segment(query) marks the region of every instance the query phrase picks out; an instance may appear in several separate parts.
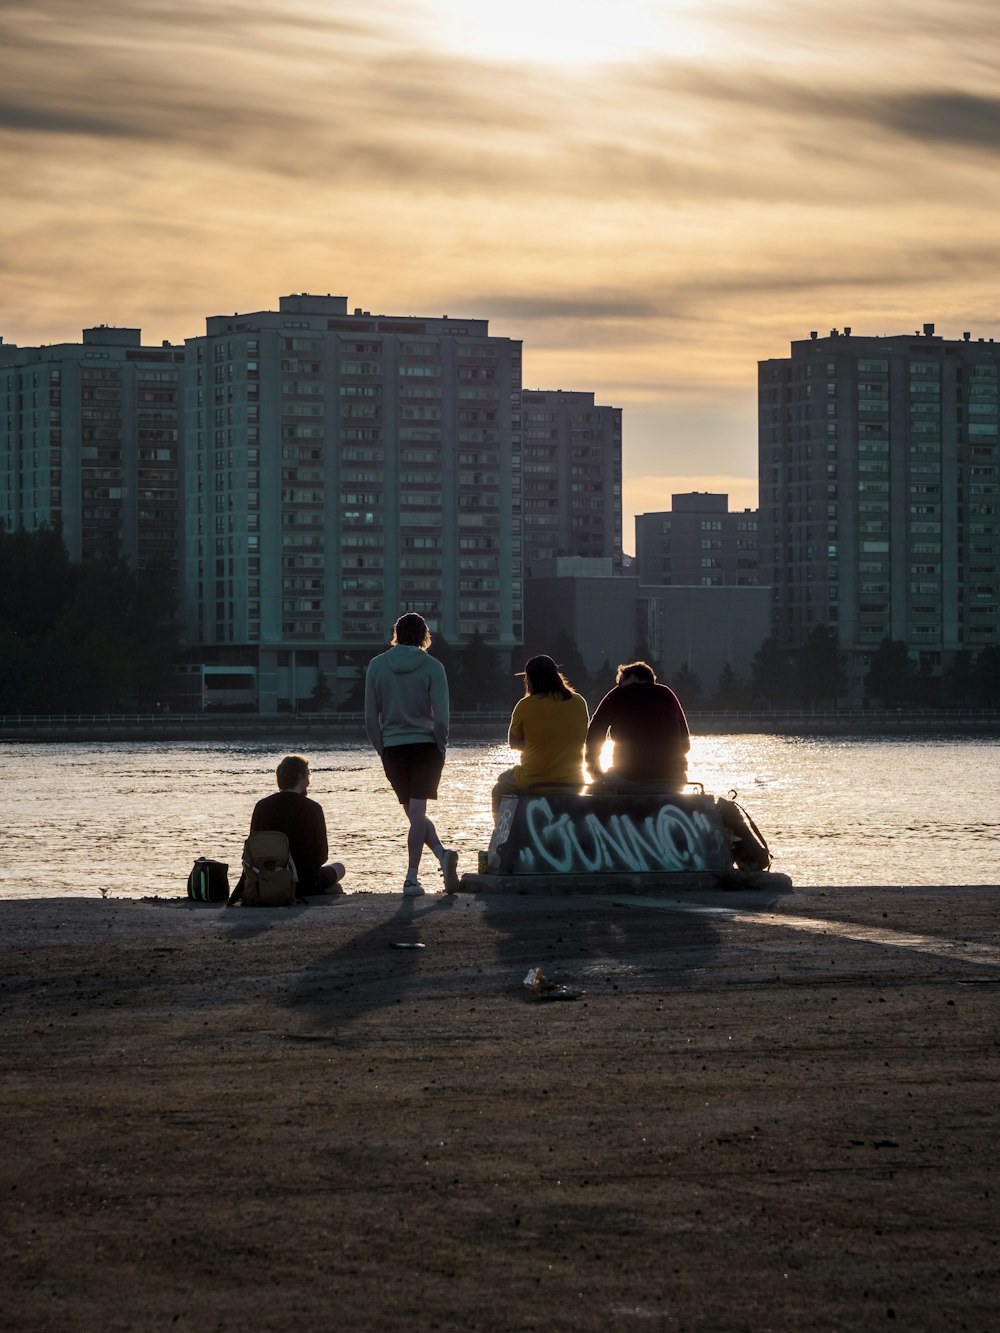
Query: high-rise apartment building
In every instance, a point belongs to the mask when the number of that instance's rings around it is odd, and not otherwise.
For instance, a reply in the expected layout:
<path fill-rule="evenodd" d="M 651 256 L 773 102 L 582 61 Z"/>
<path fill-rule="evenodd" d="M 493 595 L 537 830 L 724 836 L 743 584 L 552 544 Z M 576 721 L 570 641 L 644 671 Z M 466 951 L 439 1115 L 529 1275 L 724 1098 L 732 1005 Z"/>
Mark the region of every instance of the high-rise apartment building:
<path fill-rule="evenodd" d="M 0 518 L 9 528 L 60 525 L 74 561 L 114 547 L 137 569 L 160 557 L 174 571 L 188 660 L 185 671 L 192 698 L 273 708 L 300 703 L 326 674 L 329 684 L 356 679 L 356 664 L 382 643 L 401 610 L 420 610 L 438 636 L 458 645 L 477 633 L 497 648 L 515 650 L 522 642 L 524 556 L 598 558 L 621 572 L 621 411 L 595 404 L 593 393 L 521 390 L 521 342 L 490 335 L 486 320 L 376 315 L 348 307 L 345 296 L 283 296 L 277 310 L 208 318 L 205 333 L 179 346 L 143 347 L 139 329 L 89 328 L 81 343 L 26 349 L 0 343 Z"/>
<path fill-rule="evenodd" d="M 672 495 L 672 509 L 667 512 L 650 512 L 636 516 L 636 571 L 642 584 L 670 586 L 754 586 L 758 585 L 757 514 L 754 510 L 728 511 L 728 494 L 691 492 Z"/>
<path fill-rule="evenodd" d="M 1000 642 L 1000 519 L 998 489 L 998 378 L 1000 347 L 980 339 L 945 340 L 927 323 L 921 335 L 855 336 L 849 328 L 791 343 L 791 357 L 762 361 L 759 370 L 760 578 L 773 586 L 773 627 L 784 646 L 799 647 L 815 624 L 834 626 L 849 660 L 852 689 L 860 690 L 870 654 L 885 636 L 905 642 L 914 657 L 935 674 L 948 666 L 956 653 Z"/>
<path fill-rule="evenodd" d="M 616 575 L 622 568 L 622 409 L 596 405 L 593 392 L 524 390 L 523 396 L 524 550 L 528 574 L 540 562 L 556 557 L 610 558 Z"/>
<path fill-rule="evenodd" d="M 84 330 L 82 343 L 25 348 L 0 343 L 0 519 L 8 529 L 60 526 L 71 559 L 78 562 L 107 551 L 121 552 L 137 570 L 157 560 L 176 573 L 180 540 L 180 398 L 185 350 L 168 345 L 143 347 L 140 330 L 102 327 Z"/>
<path fill-rule="evenodd" d="M 187 340 L 185 603 L 188 642 L 207 645 L 215 662 L 258 666 L 260 702 L 300 697 L 317 668 L 331 674 L 350 650 L 381 644 L 402 610 L 415 610 L 452 643 L 478 633 L 495 646 L 512 647 L 522 639 L 521 344 L 489 334 L 486 320 L 382 316 L 348 308 L 345 297 L 300 295 L 280 298 L 279 310 L 208 318 L 206 335 Z"/>

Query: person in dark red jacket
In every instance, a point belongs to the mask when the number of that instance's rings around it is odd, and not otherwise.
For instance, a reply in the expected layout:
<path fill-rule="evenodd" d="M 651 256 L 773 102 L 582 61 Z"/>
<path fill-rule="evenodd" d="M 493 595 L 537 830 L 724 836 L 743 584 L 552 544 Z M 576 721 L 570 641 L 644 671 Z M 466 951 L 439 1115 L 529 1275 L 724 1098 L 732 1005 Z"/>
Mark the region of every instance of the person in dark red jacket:
<path fill-rule="evenodd" d="M 664 791 L 677 791 L 687 783 L 687 756 L 690 740 L 687 720 L 679 700 L 670 688 L 657 682 L 655 672 L 646 662 L 638 661 L 618 666 L 615 687 L 606 694 L 593 714 L 587 735 L 585 749 L 586 764 L 592 778 L 590 792 L 628 791 L 634 783 L 648 789 L 654 784 Z M 600 766 L 600 754 L 609 734 L 614 743 L 614 766 L 606 772 Z"/>

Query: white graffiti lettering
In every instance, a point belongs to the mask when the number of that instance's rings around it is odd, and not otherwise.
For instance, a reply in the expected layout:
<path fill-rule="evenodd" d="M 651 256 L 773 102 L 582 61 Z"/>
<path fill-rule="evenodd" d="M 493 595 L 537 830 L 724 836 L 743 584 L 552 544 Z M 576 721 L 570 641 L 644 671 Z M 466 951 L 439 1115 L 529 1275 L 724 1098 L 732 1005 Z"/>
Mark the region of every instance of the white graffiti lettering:
<path fill-rule="evenodd" d="M 540 797 L 526 800 L 524 813 L 529 845 L 519 850 L 518 859 L 520 873 L 535 869 L 540 861 L 556 873 L 631 872 L 705 870 L 718 858 L 721 834 L 703 811 L 688 812 L 669 803 L 643 819 L 640 828 L 629 814 L 610 813 L 604 821 L 593 809 L 575 819 L 566 810 L 556 816 L 548 800 Z"/>
<path fill-rule="evenodd" d="M 572 852 L 566 832 L 567 826 L 571 824 L 569 816 L 565 813 L 553 822 L 553 813 L 548 801 L 542 798 L 528 801 L 526 813 L 526 823 L 532 843 L 543 860 L 559 873 L 566 873 L 572 869 Z M 550 851 L 550 846 L 554 843 L 559 847 L 561 840 L 561 851 Z"/>

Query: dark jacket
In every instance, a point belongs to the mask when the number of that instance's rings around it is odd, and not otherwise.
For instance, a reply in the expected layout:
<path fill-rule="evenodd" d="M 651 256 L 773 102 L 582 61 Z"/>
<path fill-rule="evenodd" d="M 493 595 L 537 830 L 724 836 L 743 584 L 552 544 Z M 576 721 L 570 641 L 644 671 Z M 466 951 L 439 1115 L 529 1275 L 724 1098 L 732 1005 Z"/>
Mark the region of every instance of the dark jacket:
<path fill-rule="evenodd" d="M 275 831 L 284 833 L 287 837 L 298 876 L 300 894 L 307 894 L 317 887 L 318 871 L 326 863 L 329 853 L 328 840 L 323 809 L 317 802 L 300 793 L 292 791 L 279 791 L 258 801 L 253 810 L 250 832 Z"/>
<path fill-rule="evenodd" d="M 586 739 L 586 763 L 592 775 L 600 773 L 598 759 L 609 732 L 615 744 L 613 773 L 617 777 L 636 782 L 664 781 L 683 784 L 686 780 L 686 757 L 689 747 L 688 724 L 679 700 L 668 686 L 652 682 L 635 681 L 614 687 L 601 701 L 593 715 Z"/>

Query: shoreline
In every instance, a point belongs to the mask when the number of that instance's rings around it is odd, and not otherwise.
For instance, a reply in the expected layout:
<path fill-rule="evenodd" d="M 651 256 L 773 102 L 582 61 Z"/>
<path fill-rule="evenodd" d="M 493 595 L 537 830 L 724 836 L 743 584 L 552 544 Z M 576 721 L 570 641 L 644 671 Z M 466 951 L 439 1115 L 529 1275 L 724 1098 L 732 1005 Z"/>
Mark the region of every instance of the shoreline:
<path fill-rule="evenodd" d="M 125 741 L 152 743 L 163 741 L 189 742 L 268 741 L 286 737 L 294 742 L 333 743 L 348 741 L 367 744 L 362 715 L 226 715 L 198 713 L 183 715 L 123 715 L 39 718 L 0 718 L 0 743 L 83 743 Z M 939 735 L 961 737 L 1000 735 L 1000 710 L 907 712 L 902 710 L 847 710 L 823 712 L 706 711 L 690 710 L 688 718 L 692 735 L 742 734 L 858 737 Z M 452 719 L 451 738 L 455 741 L 475 740 L 505 742 L 510 713 L 497 712 L 479 715 L 459 714 Z"/>
<path fill-rule="evenodd" d="M 10 1226 L 0 1262 L 6 1318 L 11 1327 L 81 1333 L 165 1327 L 234 1330 L 548 1330 L 602 1333 L 614 1328 L 825 1330 L 989 1328 L 1000 1293 L 994 1108 L 1000 1091 L 994 1046 L 1000 954 L 994 887 L 821 889 L 797 886 L 791 895 L 692 892 L 684 899 L 430 895 L 422 900 L 351 892 L 297 909 L 234 910 L 163 900 L 0 900 L 2 1104 L 11 1147 L 0 1167 Z M 584 992 L 574 1003 L 544 1003 L 522 984 L 531 966 Z"/>

